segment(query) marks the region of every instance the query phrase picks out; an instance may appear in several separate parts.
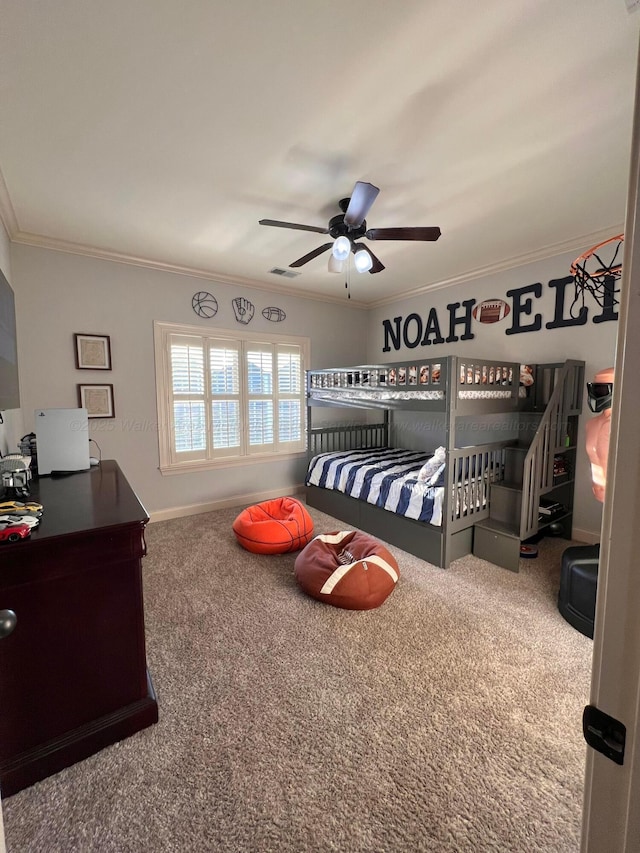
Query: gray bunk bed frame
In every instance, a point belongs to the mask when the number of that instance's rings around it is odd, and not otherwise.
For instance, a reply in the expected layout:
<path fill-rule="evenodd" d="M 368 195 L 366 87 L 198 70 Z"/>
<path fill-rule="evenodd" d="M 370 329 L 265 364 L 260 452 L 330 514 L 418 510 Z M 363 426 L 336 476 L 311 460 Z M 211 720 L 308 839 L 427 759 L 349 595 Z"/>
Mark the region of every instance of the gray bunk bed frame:
<path fill-rule="evenodd" d="M 318 454 L 366 447 L 371 449 L 390 446 L 392 412 L 399 410 L 418 411 L 428 420 L 436 418 L 444 429 L 446 454 L 446 477 L 441 527 L 413 520 L 333 490 L 306 485 L 306 499 L 308 504 L 352 526 L 360 528 L 437 566 L 447 568 L 453 560 L 473 552 L 473 524 L 489 517 L 491 483 L 504 481 L 507 449 L 518 442 L 514 439 L 460 446 L 462 440 L 457 429 L 463 418 L 480 426 L 486 417 L 539 409 L 542 396 L 550 397 L 552 388 L 532 387 L 522 396 L 520 390 L 520 362 L 448 356 L 434 359 L 414 359 L 382 365 L 367 365 L 306 371 L 308 461 Z M 327 407 L 373 410 L 382 415 L 374 421 L 354 424 L 315 426 L 313 418 L 315 409 Z M 532 493 L 524 503 L 537 506 L 538 495 Z M 466 441 L 473 430 L 462 431 Z M 554 372 L 540 370 L 541 377 Z M 539 366 L 533 365 L 534 377 Z M 542 460 L 546 469 L 550 462 Z"/>

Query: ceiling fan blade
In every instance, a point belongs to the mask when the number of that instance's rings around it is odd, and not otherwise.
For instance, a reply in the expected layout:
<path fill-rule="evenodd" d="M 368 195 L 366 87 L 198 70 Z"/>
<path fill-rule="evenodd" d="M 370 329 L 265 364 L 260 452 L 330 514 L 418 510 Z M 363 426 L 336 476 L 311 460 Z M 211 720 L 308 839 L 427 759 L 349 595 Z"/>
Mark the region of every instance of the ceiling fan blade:
<path fill-rule="evenodd" d="M 374 240 L 407 240 L 436 241 L 441 235 L 441 231 L 439 227 L 396 227 L 394 228 L 375 228 L 367 230 L 364 236 L 369 239 Z"/>
<path fill-rule="evenodd" d="M 372 258 L 373 262 L 373 266 L 369 271 L 370 274 L 374 274 L 380 272 L 386 268 L 369 247 L 366 248 Z"/>
<path fill-rule="evenodd" d="M 324 234 L 329 233 L 328 229 L 320 227 L 306 225 L 266 219 L 261 219 L 258 224 L 306 231 Z"/>
<path fill-rule="evenodd" d="M 362 243 L 354 243 L 353 248 L 354 253 L 357 251 L 362 250 L 366 251 L 372 259 L 372 266 L 369 270 L 370 274 L 378 273 L 385 269 L 385 267 L 382 263 L 376 256 L 369 246 Z"/>
<path fill-rule="evenodd" d="M 354 187 L 344 218 L 345 224 L 352 227 L 359 227 L 363 222 L 379 192 L 380 189 L 369 183 L 357 181 Z"/>
<path fill-rule="evenodd" d="M 330 242 L 323 245 L 312 251 L 290 264 L 289 266 L 294 268 L 299 267 L 303 265 L 312 260 L 333 246 L 333 242 Z"/>

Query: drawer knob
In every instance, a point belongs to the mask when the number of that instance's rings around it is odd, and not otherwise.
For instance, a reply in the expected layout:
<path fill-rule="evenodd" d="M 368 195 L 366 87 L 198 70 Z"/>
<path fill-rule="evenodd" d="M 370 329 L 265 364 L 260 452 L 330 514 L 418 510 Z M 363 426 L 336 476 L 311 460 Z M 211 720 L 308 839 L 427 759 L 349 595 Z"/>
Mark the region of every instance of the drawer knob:
<path fill-rule="evenodd" d="M 14 611 L 8 609 L 0 610 L 0 639 L 5 638 L 11 634 L 15 628 L 17 623 L 17 617 Z"/>

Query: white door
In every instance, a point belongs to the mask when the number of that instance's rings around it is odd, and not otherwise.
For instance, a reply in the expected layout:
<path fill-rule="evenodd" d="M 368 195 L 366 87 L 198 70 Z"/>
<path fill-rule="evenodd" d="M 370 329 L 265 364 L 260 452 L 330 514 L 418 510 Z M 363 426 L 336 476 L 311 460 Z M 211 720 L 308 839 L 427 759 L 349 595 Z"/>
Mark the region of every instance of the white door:
<path fill-rule="evenodd" d="M 623 766 L 618 765 L 591 748 L 587 748 L 582 844 L 582 853 L 638 853 L 640 849 L 640 190 L 640 72 L 636 84 L 636 98 L 624 247 L 620 310 L 607 484 L 603 515 L 590 703 L 626 725 L 626 741 Z"/>

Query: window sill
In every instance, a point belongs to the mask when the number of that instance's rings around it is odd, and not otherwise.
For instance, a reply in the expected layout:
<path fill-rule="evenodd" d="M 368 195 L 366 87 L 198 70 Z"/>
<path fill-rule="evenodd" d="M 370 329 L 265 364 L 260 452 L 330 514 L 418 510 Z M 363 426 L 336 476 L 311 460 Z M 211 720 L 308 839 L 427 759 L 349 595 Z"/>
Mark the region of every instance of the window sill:
<path fill-rule="evenodd" d="M 158 466 L 162 476 L 172 476 L 178 474 L 192 473 L 225 468 L 232 468 L 269 462 L 279 462 L 306 457 L 308 451 L 302 450 L 289 453 L 277 454 L 273 453 L 221 459 L 198 462 L 192 461 L 181 463 L 175 463 Z"/>

